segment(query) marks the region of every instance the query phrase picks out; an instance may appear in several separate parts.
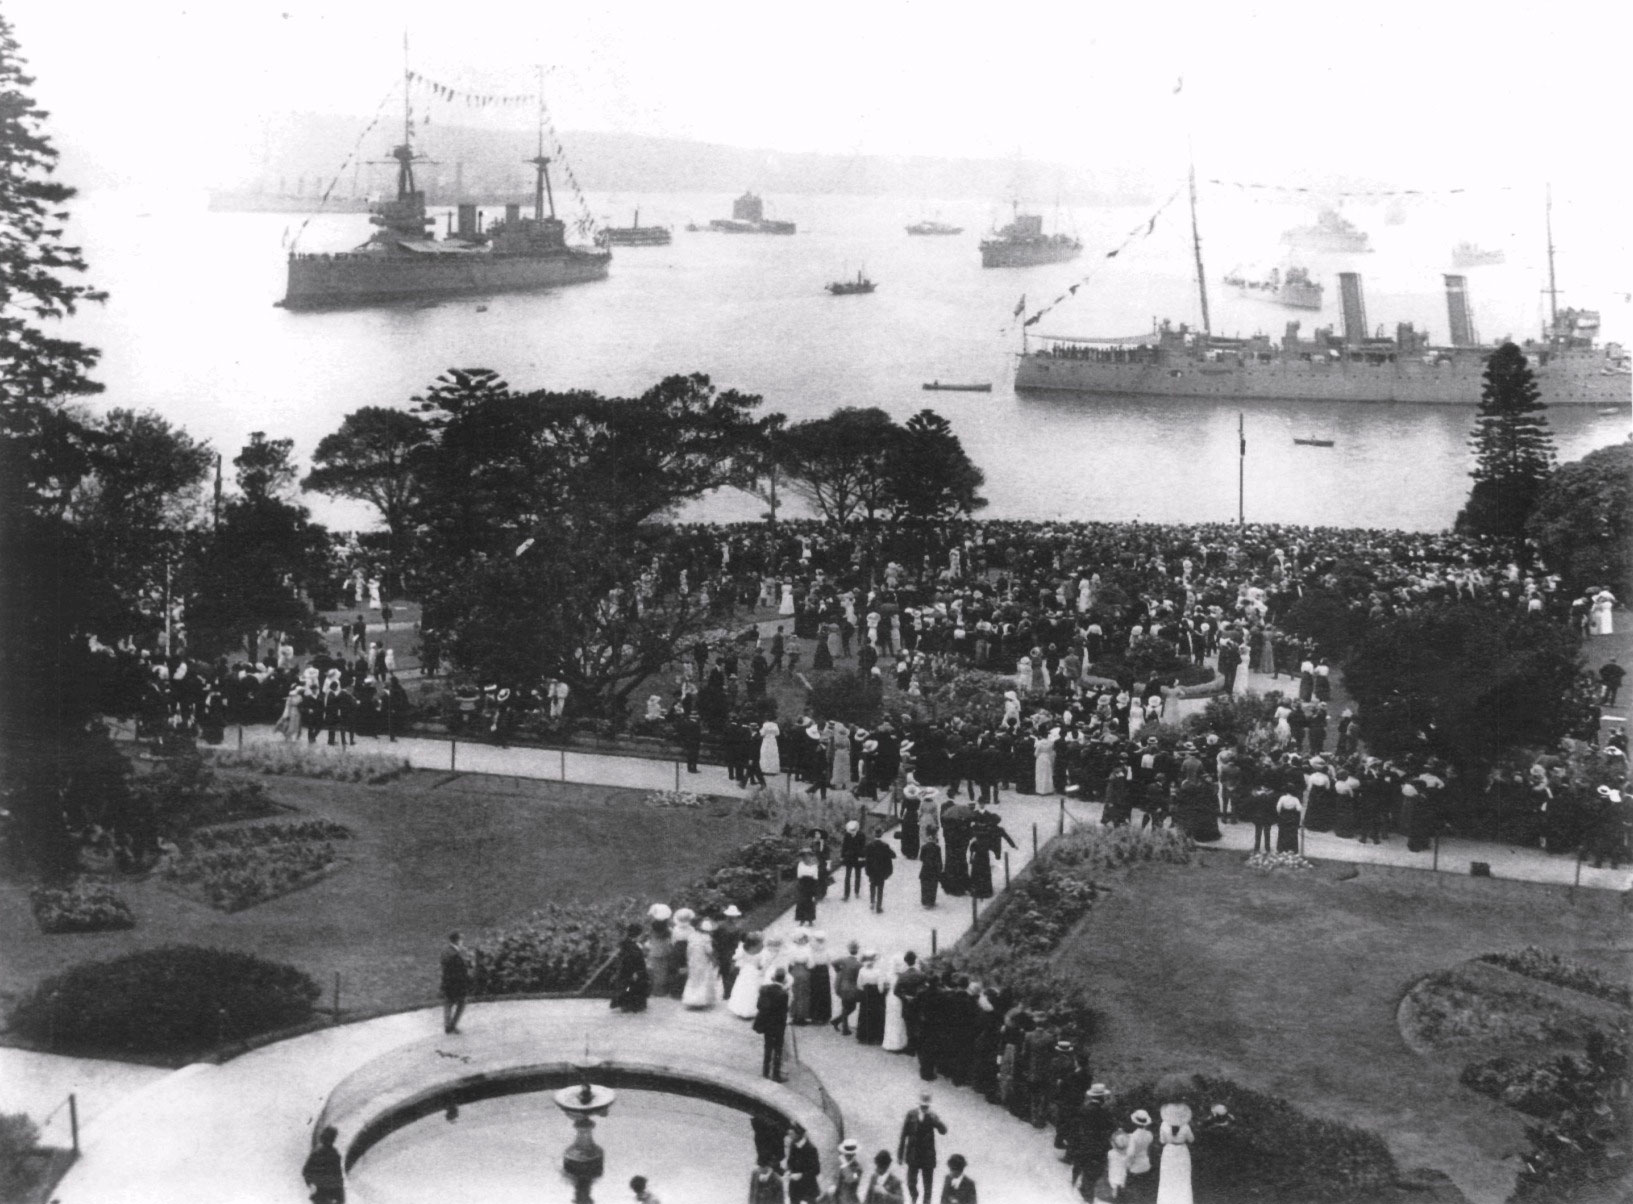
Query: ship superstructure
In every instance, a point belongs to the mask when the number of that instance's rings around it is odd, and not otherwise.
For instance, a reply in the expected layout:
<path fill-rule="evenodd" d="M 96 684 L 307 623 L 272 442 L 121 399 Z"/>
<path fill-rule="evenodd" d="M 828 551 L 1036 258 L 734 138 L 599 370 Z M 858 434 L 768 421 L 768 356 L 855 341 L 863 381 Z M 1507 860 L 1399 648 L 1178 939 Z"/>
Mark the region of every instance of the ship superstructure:
<path fill-rule="evenodd" d="M 1077 257 L 1082 252 L 1082 242 L 1065 233 L 1044 234 L 1042 217 L 1035 214 L 1021 214 L 1015 201 L 1012 221 L 980 243 L 983 268 L 1030 266 L 1068 261 Z"/>

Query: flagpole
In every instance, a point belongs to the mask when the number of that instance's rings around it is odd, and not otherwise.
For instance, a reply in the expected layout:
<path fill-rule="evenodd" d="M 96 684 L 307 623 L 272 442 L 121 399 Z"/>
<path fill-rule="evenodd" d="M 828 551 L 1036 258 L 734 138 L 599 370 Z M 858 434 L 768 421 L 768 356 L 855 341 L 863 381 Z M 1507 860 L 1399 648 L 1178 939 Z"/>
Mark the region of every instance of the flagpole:
<path fill-rule="evenodd" d="M 1245 526 L 1245 460 L 1246 450 L 1244 420 L 1244 415 L 1239 411 L 1239 465 L 1238 498 L 1238 526 Z"/>

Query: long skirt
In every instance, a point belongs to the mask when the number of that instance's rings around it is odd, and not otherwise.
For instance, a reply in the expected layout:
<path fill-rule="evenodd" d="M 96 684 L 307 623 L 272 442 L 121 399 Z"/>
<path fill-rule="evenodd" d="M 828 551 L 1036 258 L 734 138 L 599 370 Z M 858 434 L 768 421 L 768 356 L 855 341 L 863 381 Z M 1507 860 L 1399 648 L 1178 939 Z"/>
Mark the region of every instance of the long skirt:
<path fill-rule="evenodd" d="M 811 1021 L 813 976 L 811 967 L 795 961 L 790 967 L 792 986 L 790 1009 L 790 1021 L 796 1025 L 805 1025 Z"/>
<path fill-rule="evenodd" d="M 831 972 L 827 963 L 818 963 L 810 967 L 810 989 L 809 1022 L 815 1024 L 827 1023 L 833 1016 Z"/>
<path fill-rule="evenodd" d="M 855 1032 L 857 1041 L 865 1045 L 877 1045 L 883 1042 L 885 1018 L 885 994 L 880 987 L 870 984 L 862 987 Z"/>
<path fill-rule="evenodd" d="M 961 897 L 967 894 L 969 889 L 968 842 L 949 842 L 945 856 L 945 867 L 942 874 L 942 888 L 948 895 Z"/>
<path fill-rule="evenodd" d="M 970 855 L 969 894 L 976 899 L 987 899 L 993 896 L 993 885 L 992 862 L 988 849 L 983 846 L 972 847 Z"/>
<path fill-rule="evenodd" d="M 1299 830 L 1300 822 L 1295 812 L 1291 818 L 1285 818 L 1279 815 L 1277 823 L 1277 840 L 1276 851 L 1297 853 L 1299 849 Z"/>

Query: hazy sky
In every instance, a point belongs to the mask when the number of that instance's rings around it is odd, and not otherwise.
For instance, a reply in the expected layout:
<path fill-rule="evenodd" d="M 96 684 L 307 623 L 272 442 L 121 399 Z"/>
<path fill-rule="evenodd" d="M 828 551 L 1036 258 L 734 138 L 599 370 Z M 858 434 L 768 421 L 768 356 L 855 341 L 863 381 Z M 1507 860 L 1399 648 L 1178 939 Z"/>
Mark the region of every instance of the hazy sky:
<path fill-rule="evenodd" d="M 257 152 L 261 116 L 290 109 L 369 114 L 400 76 L 405 22 L 416 68 L 448 83 L 510 92 L 530 88 L 535 62 L 558 66 L 546 87 L 560 128 L 654 133 L 774 149 L 1048 158 L 1115 174 L 1123 164 L 1183 165 L 1185 132 L 1193 133 L 1202 172 L 1295 180 L 1301 172 L 1342 170 L 1407 186 L 1489 183 L 1522 174 L 1581 190 L 1619 188 L 1626 168 L 1628 5 L 1586 1 L 1550 7 L 1374 0 L 1280 3 L 928 3 L 921 0 L 834 0 L 779 5 L 762 0 L 632 0 L 618 5 L 404 0 L 216 0 L 187 4 L 101 0 L 0 0 L 14 24 L 59 138 L 119 178 L 158 184 L 228 178 Z"/>

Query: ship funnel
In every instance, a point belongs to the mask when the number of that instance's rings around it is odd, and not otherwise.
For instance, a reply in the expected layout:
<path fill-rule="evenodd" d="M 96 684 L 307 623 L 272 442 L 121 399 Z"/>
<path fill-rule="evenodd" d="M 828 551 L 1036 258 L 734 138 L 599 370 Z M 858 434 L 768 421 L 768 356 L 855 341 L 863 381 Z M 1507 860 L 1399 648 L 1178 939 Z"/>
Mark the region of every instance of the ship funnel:
<path fill-rule="evenodd" d="M 473 203 L 459 203 L 458 208 L 458 233 L 462 236 L 473 236 L 477 234 L 477 206 Z"/>
<path fill-rule="evenodd" d="M 1444 275 L 1451 346 L 1457 347 L 1473 346 L 1475 342 L 1473 335 L 1466 285 L 1466 277 L 1459 275 Z"/>
<path fill-rule="evenodd" d="M 1343 321 L 1343 332 L 1345 344 L 1357 346 L 1368 337 L 1368 326 L 1366 318 L 1360 274 L 1352 272 L 1342 272 L 1339 276 Z"/>

